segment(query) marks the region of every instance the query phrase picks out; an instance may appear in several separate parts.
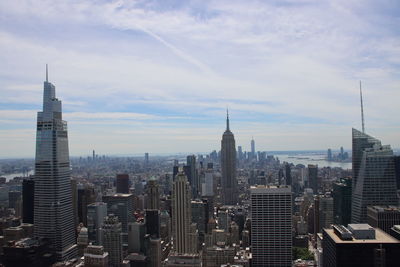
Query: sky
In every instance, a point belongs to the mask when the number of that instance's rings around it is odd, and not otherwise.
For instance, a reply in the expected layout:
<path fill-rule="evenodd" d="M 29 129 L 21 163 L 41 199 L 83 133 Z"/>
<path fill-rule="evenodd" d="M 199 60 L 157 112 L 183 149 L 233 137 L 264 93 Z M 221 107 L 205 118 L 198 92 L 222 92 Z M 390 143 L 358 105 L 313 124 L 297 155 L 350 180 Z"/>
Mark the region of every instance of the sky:
<path fill-rule="evenodd" d="M 35 157 L 36 116 L 42 107 L 43 82 L 45 78 L 45 64 L 49 64 L 49 79 L 56 87 L 56 94 L 63 104 L 63 118 L 68 121 L 70 156 L 89 155 L 94 148 L 99 155 L 151 154 L 208 152 L 220 149 L 220 141 L 225 128 L 226 109 L 229 109 L 231 129 L 235 136 L 236 144 L 250 151 L 250 139 L 254 137 L 256 149 L 262 151 L 285 150 L 319 150 L 344 148 L 351 149 L 351 127 L 361 128 L 359 81 L 362 80 L 366 132 L 395 148 L 400 148 L 400 2 L 396 0 L 339 0 L 331 1 L 311 0 L 241 1 L 229 0 L 207 1 L 150 1 L 102 1 L 15 0 L 11 1 L 0 1 L 0 157 Z"/>

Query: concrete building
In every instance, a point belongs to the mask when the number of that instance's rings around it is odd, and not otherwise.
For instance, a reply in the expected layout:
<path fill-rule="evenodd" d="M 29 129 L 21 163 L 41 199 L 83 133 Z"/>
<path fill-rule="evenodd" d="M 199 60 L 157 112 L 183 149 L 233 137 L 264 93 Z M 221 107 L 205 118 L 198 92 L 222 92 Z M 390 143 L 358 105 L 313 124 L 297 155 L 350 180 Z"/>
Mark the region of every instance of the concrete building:
<path fill-rule="evenodd" d="M 160 197 L 158 181 L 153 178 L 152 178 L 148 181 L 146 190 L 147 196 L 147 209 L 155 210 L 159 210 L 160 208 Z"/>
<path fill-rule="evenodd" d="M 192 252 L 192 249 L 190 245 L 190 239 L 189 239 L 191 220 L 191 191 L 189 183 L 185 174 L 181 172 L 176 175 L 173 185 L 172 200 L 172 218 L 173 240 L 174 251 L 183 254 Z"/>
<path fill-rule="evenodd" d="M 250 188 L 251 208 L 251 241 L 253 261 L 252 266 L 257 267 L 292 266 L 292 195 L 290 186 L 258 186 Z"/>

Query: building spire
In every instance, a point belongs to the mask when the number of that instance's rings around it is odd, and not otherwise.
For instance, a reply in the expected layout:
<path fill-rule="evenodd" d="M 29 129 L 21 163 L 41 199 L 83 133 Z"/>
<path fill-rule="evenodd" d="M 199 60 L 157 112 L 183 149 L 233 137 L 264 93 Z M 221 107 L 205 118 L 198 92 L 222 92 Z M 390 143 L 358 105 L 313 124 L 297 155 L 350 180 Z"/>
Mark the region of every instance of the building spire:
<path fill-rule="evenodd" d="M 46 82 L 48 82 L 48 64 L 46 64 Z"/>
<path fill-rule="evenodd" d="M 229 116 L 228 107 L 227 109 L 227 113 L 226 126 L 226 130 L 229 131 L 230 130 L 229 127 Z"/>
<path fill-rule="evenodd" d="M 365 133 L 364 115 L 363 108 L 363 100 L 362 93 L 361 80 L 360 82 L 360 95 L 361 107 L 361 111 L 362 127 L 362 132 Z"/>

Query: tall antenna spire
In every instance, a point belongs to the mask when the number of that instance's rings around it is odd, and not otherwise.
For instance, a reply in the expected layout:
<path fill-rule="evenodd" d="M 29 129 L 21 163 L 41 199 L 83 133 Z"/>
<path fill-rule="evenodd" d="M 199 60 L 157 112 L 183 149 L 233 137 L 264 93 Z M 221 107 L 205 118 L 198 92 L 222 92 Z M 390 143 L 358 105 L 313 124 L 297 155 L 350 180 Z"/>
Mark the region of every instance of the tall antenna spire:
<path fill-rule="evenodd" d="M 230 130 L 229 127 L 229 118 L 228 107 L 227 109 L 227 117 L 226 122 L 227 126 L 226 130 L 229 131 Z"/>
<path fill-rule="evenodd" d="M 361 107 L 361 111 L 362 127 L 362 132 L 365 133 L 364 115 L 363 108 L 363 100 L 362 93 L 361 80 L 360 82 L 360 95 Z"/>
<path fill-rule="evenodd" d="M 48 64 L 46 64 L 46 82 L 48 82 Z"/>

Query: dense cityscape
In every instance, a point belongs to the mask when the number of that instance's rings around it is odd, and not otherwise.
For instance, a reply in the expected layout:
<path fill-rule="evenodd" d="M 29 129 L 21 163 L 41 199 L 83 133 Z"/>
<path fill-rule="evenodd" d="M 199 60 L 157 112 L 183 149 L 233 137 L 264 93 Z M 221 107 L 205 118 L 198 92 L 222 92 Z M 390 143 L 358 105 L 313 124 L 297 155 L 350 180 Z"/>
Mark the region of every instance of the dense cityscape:
<path fill-rule="evenodd" d="M 19 0 L 0 3 L 0 267 L 400 267 L 400 1 L 392 0 L 184 0 Z"/>
<path fill-rule="evenodd" d="M 43 110 L 37 114 L 36 160 L 2 160 L 1 171 L 5 173 L 21 172 L 21 176 L 11 178 L 1 177 L 1 204 L 1 263 L 5 266 L 125 266 L 155 267 L 168 266 L 204 267 L 319 266 L 396 266 L 400 261 L 400 213 L 399 200 L 400 180 L 400 156 L 396 156 L 389 145 L 382 145 L 379 140 L 365 133 L 363 120 L 363 130 L 352 129 L 351 169 L 310 164 L 297 164 L 281 161 L 278 157 L 256 149 L 256 141 L 251 139 L 251 151 L 243 151 L 242 146 L 236 146 L 234 134 L 231 130 L 228 109 L 220 149 L 204 155 L 152 156 L 145 152 L 144 158 L 99 156 L 94 149 L 91 156 L 69 159 L 67 122 L 62 119 L 61 101 L 56 96 L 55 86 L 48 82 L 47 66 L 43 94 Z M 350 155 L 342 148 L 335 155 L 329 148 L 324 160 L 346 162 Z"/>

